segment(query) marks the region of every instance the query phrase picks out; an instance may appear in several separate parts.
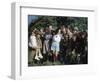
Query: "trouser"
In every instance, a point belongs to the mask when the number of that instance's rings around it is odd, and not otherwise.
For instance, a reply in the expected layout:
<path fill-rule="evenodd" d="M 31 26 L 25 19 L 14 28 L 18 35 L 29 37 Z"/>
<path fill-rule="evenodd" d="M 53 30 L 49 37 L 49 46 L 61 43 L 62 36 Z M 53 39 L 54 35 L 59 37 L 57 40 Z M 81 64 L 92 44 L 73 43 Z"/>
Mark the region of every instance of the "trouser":
<path fill-rule="evenodd" d="M 49 40 L 45 40 L 43 46 L 43 52 L 45 55 L 48 51 L 49 52 L 50 49 L 49 44 Z"/>

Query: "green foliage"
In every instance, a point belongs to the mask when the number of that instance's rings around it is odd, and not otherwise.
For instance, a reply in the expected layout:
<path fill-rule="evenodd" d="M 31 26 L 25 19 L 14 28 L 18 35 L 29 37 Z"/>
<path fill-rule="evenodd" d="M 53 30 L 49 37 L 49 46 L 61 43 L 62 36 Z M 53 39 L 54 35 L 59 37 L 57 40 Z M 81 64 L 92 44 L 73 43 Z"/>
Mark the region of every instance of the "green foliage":
<path fill-rule="evenodd" d="M 37 29 L 48 27 L 50 25 L 52 25 L 55 29 L 55 27 L 59 27 L 63 25 L 65 25 L 67 27 L 69 24 L 72 28 L 76 27 L 81 31 L 87 30 L 88 22 L 88 18 L 86 17 L 69 17 L 55 16 L 38 16 L 38 19 L 33 22 L 29 25 L 29 30 L 31 30 L 35 28 L 39 28 Z"/>

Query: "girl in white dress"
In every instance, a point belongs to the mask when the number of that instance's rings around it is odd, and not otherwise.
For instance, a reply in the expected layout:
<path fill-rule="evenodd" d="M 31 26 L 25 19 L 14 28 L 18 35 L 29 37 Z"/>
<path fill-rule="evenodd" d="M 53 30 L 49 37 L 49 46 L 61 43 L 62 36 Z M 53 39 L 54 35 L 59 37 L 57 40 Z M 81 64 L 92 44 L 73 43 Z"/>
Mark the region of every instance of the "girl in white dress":
<path fill-rule="evenodd" d="M 60 45 L 61 37 L 61 30 L 59 29 L 53 37 L 51 47 L 52 52 L 53 50 L 53 56 L 54 54 L 53 60 L 56 61 L 57 60 L 60 49 Z"/>
<path fill-rule="evenodd" d="M 43 57 L 40 52 L 40 46 L 38 46 L 37 39 L 35 35 L 34 31 L 33 29 L 32 35 L 30 37 L 29 43 L 29 47 L 33 48 L 32 49 L 32 55 L 31 53 L 32 59 L 40 60 L 40 58 L 44 58 Z"/>

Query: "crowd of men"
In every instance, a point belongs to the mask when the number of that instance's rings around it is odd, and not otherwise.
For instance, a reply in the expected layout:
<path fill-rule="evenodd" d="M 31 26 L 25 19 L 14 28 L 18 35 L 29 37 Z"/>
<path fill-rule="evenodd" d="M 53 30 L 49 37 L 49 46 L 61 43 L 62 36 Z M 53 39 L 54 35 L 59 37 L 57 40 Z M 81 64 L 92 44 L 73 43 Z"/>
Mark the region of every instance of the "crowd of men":
<path fill-rule="evenodd" d="M 88 37 L 87 33 L 87 29 L 86 31 L 81 31 L 76 27 L 66 26 L 62 25 L 61 27 L 53 29 L 53 26 L 51 25 L 47 26 L 49 27 L 39 29 L 35 28 L 33 29 L 31 33 L 29 33 L 29 41 L 28 41 L 29 46 L 28 63 L 30 65 L 35 65 L 31 63 L 33 63 L 37 64 L 41 63 L 42 66 L 44 63 L 44 62 L 48 61 L 52 63 L 52 65 L 55 65 L 55 62 L 61 62 L 59 63 L 63 65 L 78 64 L 87 64 L 88 62 L 88 41 L 87 37 Z"/>

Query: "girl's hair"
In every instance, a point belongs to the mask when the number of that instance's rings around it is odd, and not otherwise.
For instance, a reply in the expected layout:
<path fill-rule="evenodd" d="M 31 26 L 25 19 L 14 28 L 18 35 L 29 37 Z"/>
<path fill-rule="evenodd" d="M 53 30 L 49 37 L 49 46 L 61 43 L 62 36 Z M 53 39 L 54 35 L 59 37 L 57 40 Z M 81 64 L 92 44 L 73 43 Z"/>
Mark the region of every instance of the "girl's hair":
<path fill-rule="evenodd" d="M 60 29 L 61 28 L 57 28 L 55 32 L 56 35 L 59 31 Z"/>
<path fill-rule="evenodd" d="M 52 35 L 56 34 L 55 33 L 54 29 L 53 31 L 52 29 Z"/>

